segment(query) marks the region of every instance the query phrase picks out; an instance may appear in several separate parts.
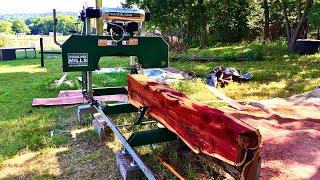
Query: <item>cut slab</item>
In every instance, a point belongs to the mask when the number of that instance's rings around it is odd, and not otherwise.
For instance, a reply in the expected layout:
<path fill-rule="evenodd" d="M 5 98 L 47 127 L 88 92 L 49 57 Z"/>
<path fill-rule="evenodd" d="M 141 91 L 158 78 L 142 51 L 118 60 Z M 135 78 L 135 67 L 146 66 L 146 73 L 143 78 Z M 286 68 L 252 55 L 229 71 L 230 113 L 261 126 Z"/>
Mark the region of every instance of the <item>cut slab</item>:
<path fill-rule="evenodd" d="M 243 166 L 247 161 L 247 151 L 258 150 L 261 138 L 258 130 L 253 128 L 245 123 L 219 110 L 200 103 L 180 92 L 172 89 L 160 83 L 154 81 L 142 75 L 130 75 L 128 78 L 129 102 L 138 108 L 143 107 L 148 107 L 147 113 L 161 123 L 167 128 L 176 134 L 196 153 L 202 153 L 221 160 L 235 166 Z"/>
<path fill-rule="evenodd" d="M 232 99 L 221 92 L 216 88 L 212 86 L 207 86 L 210 91 L 214 94 L 220 99 L 227 103 L 232 107 L 236 109 L 241 111 L 244 110 L 244 106 L 240 104 L 240 103 L 233 99 Z"/>
<path fill-rule="evenodd" d="M 69 90 L 65 91 L 60 91 L 59 95 L 55 98 L 37 98 L 33 99 L 32 106 L 64 106 L 81 104 L 85 102 L 85 100 L 83 97 L 82 91 L 80 90 Z M 123 94 L 119 94 L 115 95 L 110 95 L 98 96 L 94 96 L 95 99 L 102 102 L 107 101 L 127 101 L 127 95 Z"/>

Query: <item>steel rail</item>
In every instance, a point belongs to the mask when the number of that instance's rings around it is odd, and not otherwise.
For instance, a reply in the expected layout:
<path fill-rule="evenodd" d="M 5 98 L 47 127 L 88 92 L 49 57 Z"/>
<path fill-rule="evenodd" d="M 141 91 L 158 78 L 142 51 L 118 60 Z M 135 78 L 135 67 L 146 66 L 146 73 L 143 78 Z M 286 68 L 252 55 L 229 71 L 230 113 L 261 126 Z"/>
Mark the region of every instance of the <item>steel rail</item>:
<path fill-rule="evenodd" d="M 106 116 L 102 110 L 100 106 L 97 106 L 95 105 L 93 106 L 104 120 L 106 123 L 117 137 L 123 145 L 127 152 L 130 154 L 134 161 L 140 168 L 145 175 L 149 180 L 154 180 L 156 179 L 153 174 L 151 170 L 146 166 L 139 156 L 129 144 L 125 138 L 117 128 L 111 120 L 111 119 Z"/>

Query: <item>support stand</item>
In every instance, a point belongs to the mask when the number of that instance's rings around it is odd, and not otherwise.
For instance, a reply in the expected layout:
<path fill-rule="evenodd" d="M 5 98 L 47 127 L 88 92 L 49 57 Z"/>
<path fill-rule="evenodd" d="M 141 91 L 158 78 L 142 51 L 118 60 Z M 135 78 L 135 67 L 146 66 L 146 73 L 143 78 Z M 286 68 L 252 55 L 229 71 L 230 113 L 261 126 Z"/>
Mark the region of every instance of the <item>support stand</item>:
<path fill-rule="evenodd" d="M 120 173 L 124 180 L 135 179 L 139 179 L 143 178 L 143 174 L 139 167 L 135 163 L 131 163 L 133 162 L 133 160 L 129 153 L 126 153 L 124 149 L 123 151 L 117 151 L 116 154 L 116 163 L 120 172 Z"/>

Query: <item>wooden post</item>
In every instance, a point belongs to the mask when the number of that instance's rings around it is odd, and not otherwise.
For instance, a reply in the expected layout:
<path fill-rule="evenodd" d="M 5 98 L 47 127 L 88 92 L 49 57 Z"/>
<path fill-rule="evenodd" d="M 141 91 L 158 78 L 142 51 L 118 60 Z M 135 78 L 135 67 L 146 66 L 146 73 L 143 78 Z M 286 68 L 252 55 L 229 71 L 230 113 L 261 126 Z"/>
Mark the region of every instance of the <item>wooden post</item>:
<path fill-rule="evenodd" d="M 41 56 L 40 61 L 41 59 L 41 67 L 44 67 L 44 59 L 43 46 L 43 38 L 40 38 L 40 46 Z"/>

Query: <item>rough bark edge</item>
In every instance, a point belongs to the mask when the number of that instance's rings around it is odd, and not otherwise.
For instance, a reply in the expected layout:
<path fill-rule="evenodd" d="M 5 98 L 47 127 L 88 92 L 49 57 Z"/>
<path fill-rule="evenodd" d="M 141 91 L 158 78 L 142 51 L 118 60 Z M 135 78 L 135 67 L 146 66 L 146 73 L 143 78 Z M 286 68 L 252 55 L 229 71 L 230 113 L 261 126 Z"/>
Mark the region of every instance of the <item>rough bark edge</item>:
<path fill-rule="evenodd" d="M 201 152 L 205 154 L 223 161 L 233 166 L 239 167 L 244 166 L 247 159 L 248 154 L 248 150 L 253 150 L 251 151 L 257 150 L 259 149 L 261 142 L 261 136 L 259 130 L 254 128 L 253 127 L 238 119 L 230 115 L 224 115 L 232 119 L 236 122 L 250 129 L 257 134 L 258 138 L 258 142 L 256 147 L 250 148 L 247 149 L 241 162 L 237 163 L 227 159 L 220 155 L 216 153 L 209 153 L 205 151 L 201 151 Z M 180 136 L 177 133 L 170 125 L 166 123 L 164 119 L 154 114 L 147 111 L 148 114 L 156 119 L 171 131 L 178 135 L 185 144 L 194 152 L 200 155 L 200 151 L 189 144 L 189 143 Z M 157 82 L 145 76 L 140 75 L 130 75 L 132 79 L 133 77 L 134 76 L 140 76 L 139 80 L 143 82 Z M 143 107 L 143 106 L 140 102 L 132 100 L 130 97 L 130 91 L 129 93 L 129 102 L 133 105 L 138 108 Z M 187 98 L 193 101 L 194 101 L 195 104 L 202 105 L 201 103 L 193 99 L 186 95 Z M 160 82 L 159 85 L 161 85 Z"/>

